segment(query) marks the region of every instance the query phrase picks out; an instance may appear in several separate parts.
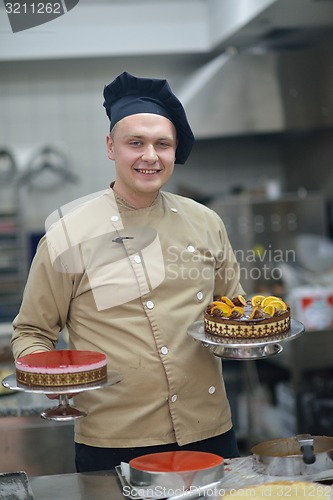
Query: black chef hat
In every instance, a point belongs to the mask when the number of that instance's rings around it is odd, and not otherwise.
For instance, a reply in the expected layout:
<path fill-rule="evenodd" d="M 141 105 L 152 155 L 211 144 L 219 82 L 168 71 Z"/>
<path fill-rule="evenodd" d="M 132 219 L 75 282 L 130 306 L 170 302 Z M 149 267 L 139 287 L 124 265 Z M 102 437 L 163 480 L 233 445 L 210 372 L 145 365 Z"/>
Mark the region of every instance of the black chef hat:
<path fill-rule="evenodd" d="M 162 79 L 140 78 L 133 76 L 125 71 L 109 84 L 104 87 L 104 98 L 105 100 L 103 105 L 110 120 L 110 131 L 118 121 L 127 116 L 140 113 L 150 113 L 160 115 L 169 119 L 174 125 L 177 132 L 178 146 L 176 152 L 176 156 L 175 163 L 181 164 L 185 163 L 190 153 L 194 143 L 194 137 L 186 116 L 185 111 L 180 101 L 173 93 L 167 81 Z"/>

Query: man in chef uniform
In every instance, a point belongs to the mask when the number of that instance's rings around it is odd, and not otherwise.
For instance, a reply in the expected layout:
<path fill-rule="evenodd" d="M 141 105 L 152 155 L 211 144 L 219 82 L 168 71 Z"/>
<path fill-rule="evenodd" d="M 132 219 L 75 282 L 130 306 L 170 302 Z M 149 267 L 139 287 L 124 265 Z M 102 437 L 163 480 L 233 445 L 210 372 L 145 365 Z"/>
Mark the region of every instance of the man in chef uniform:
<path fill-rule="evenodd" d="M 204 310 L 214 297 L 224 295 L 231 297 L 244 293 L 239 281 L 239 270 L 222 221 L 212 210 L 192 200 L 160 190 L 172 176 L 175 164 L 184 164 L 192 149 L 194 138 L 182 105 L 165 80 L 135 77 L 125 72 L 104 88 L 104 106 L 110 121 L 110 131 L 106 139 L 108 158 L 115 163 L 115 179 L 107 189 L 64 206 L 48 218 L 45 235 L 40 242 L 30 270 L 20 311 L 14 321 L 12 344 L 15 358 L 32 352 L 55 350 L 60 332 L 67 328 L 70 349 L 99 351 L 106 354 L 109 369 L 118 371 L 124 379 L 118 384 L 80 393 L 74 397 L 76 405 L 88 413 L 87 417 L 75 420 L 76 467 L 78 472 L 112 469 L 123 461 L 149 453 L 178 450 L 207 451 L 228 458 L 239 456 L 222 374 L 220 359 L 216 357 L 200 342 L 188 335 L 187 330 L 195 321 L 202 319 Z"/>

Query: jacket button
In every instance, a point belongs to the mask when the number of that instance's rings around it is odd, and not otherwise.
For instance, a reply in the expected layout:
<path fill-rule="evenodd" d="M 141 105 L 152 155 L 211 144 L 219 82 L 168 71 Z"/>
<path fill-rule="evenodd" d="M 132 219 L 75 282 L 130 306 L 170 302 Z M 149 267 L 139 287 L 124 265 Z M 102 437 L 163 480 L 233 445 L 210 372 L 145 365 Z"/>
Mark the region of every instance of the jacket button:
<path fill-rule="evenodd" d="M 177 395 L 173 395 L 170 397 L 170 401 L 174 403 L 175 402 L 177 401 Z"/>
<path fill-rule="evenodd" d="M 153 301 L 147 301 L 146 306 L 148 309 L 152 309 L 154 308 L 154 304 Z"/>
<path fill-rule="evenodd" d="M 115 222 L 119 220 L 119 217 L 115 215 L 116 216 L 113 216 L 111 217 L 111 221 Z"/>
<path fill-rule="evenodd" d="M 140 262 L 141 264 L 141 257 L 139 255 L 135 255 L 134 260 L 135 262 L 139 264 Z"/>
<path fill-rule="evenodd" d="M 194 253 L 195 251 L 195 250 L 194 246 L 190 245 L 188 245 L 187 249 L 189 252 Z"/>
<path fill-rule="evenodd" d="M 168 354 L 168 351 L 169 353 L 167 346 L 166 348 L 165 346 L 161 348 L 161 353 L 164 355 Z"/>
<path fill-rule="evenodd" d="M 204 300 L 203 299 L 203 294 L 201 291 L 197 293 L 197 299 L 200 301 Z"/>
<path fill-rule="evenodd" d="M 214 394 L 216 390 L 217 389 L 213 386 L 209 387 L 208 391 L 210 394 Z"/>

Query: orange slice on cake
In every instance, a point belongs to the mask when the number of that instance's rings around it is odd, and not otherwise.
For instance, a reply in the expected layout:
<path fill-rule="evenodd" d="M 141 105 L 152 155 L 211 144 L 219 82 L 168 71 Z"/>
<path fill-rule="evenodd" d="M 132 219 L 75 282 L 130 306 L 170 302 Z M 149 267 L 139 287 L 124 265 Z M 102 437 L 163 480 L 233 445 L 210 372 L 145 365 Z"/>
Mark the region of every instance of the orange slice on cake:
<path fill-rule="evenodd" d="M 261 295 L 254 295 L 251 300 L 251 305 L 254 307 L 256 307 L 260 306 L 265 298 L 265 296 Z"/>
<path fill-rule="evenodd" d="M 236 306 L 238 307 L 233 307 L 231 310 L 231 316 L 235 318 L 238 318 L 244 315 L 244 309 L 242 307 Z"/>
<path fill-rule="evenodd" d="M 249 319 L 255 319 L 259 308 L 258 307 L 254 307 L 250 316 L 249 315 Z"/>
<path fill-rule="evenodd" d="M 231 299 L 230 299 L 226 296 L 221 296 L 220 300 L 223 302 L 225 302 L 229 307 L 233 308 L 234 306 L 234 304 Z"/>
<path fill-rule="evenodd" d="M 241 295 L 237 295 L 237 298 L 240 304 L 244 306 L 246 305 L 246 299 Z"/>
<path fill-rule="evenodd" d="M 231 307 L 229 306 L 224 302 L 215 301 L 212 303 L 213 307 L 211 309 L 211 313 L 212 313 L 216 310 L 218 310 L 222 312 L 224 317 L 228 317 L 231 315 L 231 311 L 232 311 Z"/>
<path fill-rule="evenodd" d="M 287 304 L 283 301 L 280 299 L 275 299 L 277 300 L 273 300 L 268 304 L 273 306 L 279 311 L 286 311 L 287 309 Z"/>
<path fill-rule="evenodd" d="M 272 317 L 273 317 L 276 311 L 276 309 L 272 304 L 268 304 L 270 305 L 266 305 L 263 309 L 263 312 L 268 315 Z"/>
<path fill-rule="evenodd" d="M 281 299 L 275 296 L 268 296 L 264 298 L 261 303 L 261 307 L 263 307 L 263 308 L 271 303 L 272 301 L 281 300 Z"/>

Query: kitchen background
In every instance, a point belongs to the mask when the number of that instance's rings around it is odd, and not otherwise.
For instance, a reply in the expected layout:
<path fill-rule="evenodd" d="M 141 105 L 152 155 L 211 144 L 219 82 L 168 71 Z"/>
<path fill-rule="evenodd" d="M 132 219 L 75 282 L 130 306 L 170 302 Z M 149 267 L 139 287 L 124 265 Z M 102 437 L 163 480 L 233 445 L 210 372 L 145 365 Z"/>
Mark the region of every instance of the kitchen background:
<path fill-rule="evenodd" d="M 124 70 L 139 76 L 166 78 L 184 103 L 197 140 L 192 155 L 185 166 L 178 165 L 166 189 L 189 196 L 215 209 L 224 219 L 232 242 L 241 262 L 245 287 L 251 293 L 261 291 L 283 295 L 291 301 L 296 317 L 307 325 L 307 334 L 289 345 L 275 359 L 224 364 L 238 435 L 248 441 L 298 432 L 330 433 L 333 410 L 332 363 L 330 354 L 333 344 L 333 249 L 333 2 L 329 0 L 151 0 L 81 0 L 75 8 L 58 19 L 27 31 L 13 34 L 2 4 L 0 8 L 0 330 L 2 334 L 4 367 L 10 360 L 8 345 L 10 323 L 18 309 L 28 268 L 47 216 L 58 207 L 72 200 L 106 188 L 114 176 L 114 165 L 107 159 L 105 140 L 109 124 L 103 106 L 103 87 Z M 5 413 L 7 424 L 4 432 L 18 424 Z M 285 257 L 277 263 L 273 258 L 279 250 Z M 269 277 L 262 273 L 265 265 Z"/>

